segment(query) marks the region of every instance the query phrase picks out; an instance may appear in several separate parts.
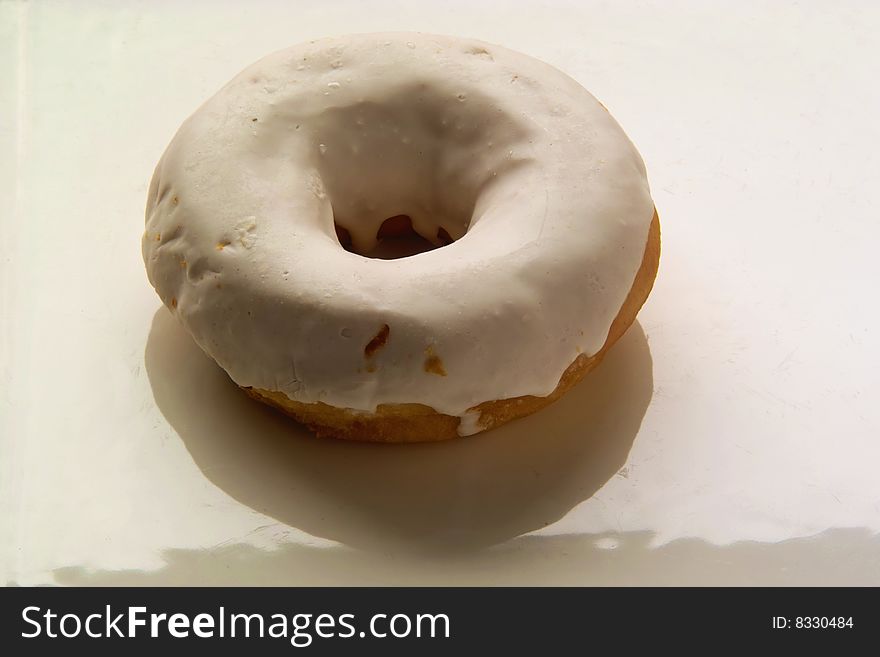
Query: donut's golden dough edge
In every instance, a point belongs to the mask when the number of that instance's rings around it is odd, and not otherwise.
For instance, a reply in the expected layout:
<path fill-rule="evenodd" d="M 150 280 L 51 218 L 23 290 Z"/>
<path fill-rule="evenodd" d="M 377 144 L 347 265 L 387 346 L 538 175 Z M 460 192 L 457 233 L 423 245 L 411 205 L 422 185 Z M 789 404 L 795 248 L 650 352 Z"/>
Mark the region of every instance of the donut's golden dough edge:
<path fill-rule="evenodd" d="M 436 412 L 433 408 L 422 404 L 380 404 L 375 413 L 359 413 L 321 403 L 302 403 L 289 399 L 284 393 L 256 388 L 242 388 L 248 395 L 280 410 L 310 428 L 320 437 L 330 437 L 348 440 L 391 443 L 440 441 L 459 437 L 458 430 L 460 418 Z M 566 369 L 554 391 L 546 397 L 524 396 L 481 403 L 471 409 L 480 413 L 477 423 L 485 431 L 512 420 L 535 412 L 557 400 L 600 363 L 609 349 L 627 330 L 651 292 L 659 266 L 660 248 L 660 228 L 658 215 L 655 209 L 642 262 L 626 299 L 610 328 L 606 341 L 600 351 L 592 356 L 581 355 Z"/>

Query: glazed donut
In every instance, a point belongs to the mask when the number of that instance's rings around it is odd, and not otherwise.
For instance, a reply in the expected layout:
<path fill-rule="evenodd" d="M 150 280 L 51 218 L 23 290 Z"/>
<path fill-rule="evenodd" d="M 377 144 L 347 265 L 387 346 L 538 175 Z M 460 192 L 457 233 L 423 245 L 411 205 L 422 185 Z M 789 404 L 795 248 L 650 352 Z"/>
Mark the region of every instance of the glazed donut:
<path fill-rule="evenodd" d="M 493 44 L 441 36 L 396 33 L 360 35 L 314 41 L 272 54 L 244 70 L 184 122 L 157 165 L 149 191 L 142 251 L 150 283 L 196 341 L 249 395 L 282 409 L 320 434 L 358 440 L 397 442 L 437 440 L 476 433 L 538 410 L 561 395 L 591 369 L 632 322 L 652 287 L 659 260 L 659 226 L 640 155 L 607 110 L 578 83 L 547 64 Z M 384 235 L 410 229 L 428 243 L 429 250 L 393 260 L 368 257 Z"/>

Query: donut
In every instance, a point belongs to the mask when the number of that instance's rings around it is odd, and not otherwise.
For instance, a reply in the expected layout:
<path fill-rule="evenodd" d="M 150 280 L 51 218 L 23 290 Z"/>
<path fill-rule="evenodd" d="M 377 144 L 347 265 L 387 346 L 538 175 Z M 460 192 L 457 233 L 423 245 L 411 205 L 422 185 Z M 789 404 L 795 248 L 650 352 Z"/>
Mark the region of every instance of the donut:
<path fill-rule="evenodd" d="M 420 442 L 472 435 L 534 412 L 559 398 L 593 368 L 633 321 L 652 288 L 660 257 L 659 223 L 640 154 L 602 104 L 573 79 L 535 58 L 477 40 L 392 32 L 323 39 L 273 53 L 242 71 L 182 124 L 157 165 L 149 188 L 142 251 L 148 277 L 161 299 L 200 346 L 249 396 L 282 410 L 321 436 L 376 442 Z M 408 237 L 421 242 L 418 252 L 402 257 L 374 257 L 381 245 Z"/>

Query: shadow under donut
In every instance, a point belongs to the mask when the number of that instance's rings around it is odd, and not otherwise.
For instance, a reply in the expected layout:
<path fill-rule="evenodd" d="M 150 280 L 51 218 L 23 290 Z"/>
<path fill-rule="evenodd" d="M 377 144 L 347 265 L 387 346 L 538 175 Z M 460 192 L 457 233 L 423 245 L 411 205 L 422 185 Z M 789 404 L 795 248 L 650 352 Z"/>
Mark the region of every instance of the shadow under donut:
<path fill-rule="evenodd" d="M 364 444 L 315 438 L 308 430 L 284 416 L 248 398 L 209 357 L 204 354 L 163 306 L 156 312 L 146 346 L 145 364 L 156 403 L 207 478 L 235 499 L 286 524 L 315 535 L 365 550 L 408 549 L 424 552 L 447 552 L 485 547 L 546 526 L 595 493 L 624 464 L 652 395 L 652 361 L 644 333 L 637 321 L 606 356 L 602 364 L 559 401 L 537 413 L 484 434 L 440 443 L 400 445 Z"/>

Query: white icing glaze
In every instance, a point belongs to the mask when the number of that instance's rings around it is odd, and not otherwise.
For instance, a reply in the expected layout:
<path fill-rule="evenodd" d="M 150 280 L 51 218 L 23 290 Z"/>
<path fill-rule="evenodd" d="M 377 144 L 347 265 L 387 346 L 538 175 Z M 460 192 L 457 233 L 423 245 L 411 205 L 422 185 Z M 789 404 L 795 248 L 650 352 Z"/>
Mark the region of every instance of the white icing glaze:
<path fill-rule="evenodd" d="M 197 341 L 240 385 L 282 391 L 293 399 L 367 411 L 383 403 L 421 403 L 463 419 L 462 431 L 480 430 L 468 409 L 487 400 L 549 394 L 577 355 L 599 351 L 632 283 L 642 258 L 653 209 L 642 160 L 622 130 L 592 95 L 565 74 L 533 58 L 482 42 L 419 34 L 373 34 L 321 40 L 272 54 L 243 71 L 184 123 L 159 162 L 150 188 L 143 253 L 151 283 Z M 435 243 L 441 226 L 457 241 L 443 248 L 396 260 L 371 259 L 344 250 L 335 236 L 334 219 L 349 230 L 358 252 L 372 248 L 381 222 L 399 213 L 411 216 L 416 231 Z M 363 349 L 387 323 L 387 342 L 368 359 Z M 436 355 L 446 376 L 425 370 L 426 358 Z"/>
<path fill-rule="evenodd" d="M 484 428 L 480 423 L 481 412 L 475 410 L 469 410 L 459 416 L 459 424 L 457 430 L 459 436 L 469 436 L 480 432 L 484 430 Z"/>

